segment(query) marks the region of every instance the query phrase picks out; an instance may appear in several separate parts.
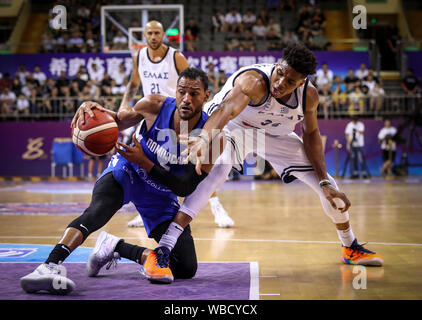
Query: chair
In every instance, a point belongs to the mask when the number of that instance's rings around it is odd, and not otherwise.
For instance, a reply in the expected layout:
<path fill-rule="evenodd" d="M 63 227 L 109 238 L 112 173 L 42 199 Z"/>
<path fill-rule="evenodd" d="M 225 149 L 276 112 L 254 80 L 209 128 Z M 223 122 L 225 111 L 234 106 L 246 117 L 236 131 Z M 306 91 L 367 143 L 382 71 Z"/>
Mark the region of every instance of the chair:
<path fill-rule="evenodd" d="M 51 172 L 51 176 L 55 178 L 55 170 L 57 165 L 63 166 L 62 172 L 63 178 L 67 177 L 66 167 L 70 168 L 69 169 L 69 176 L 73 176 L 73 141 L 69 138 L 55 138 L 52 145 L 52 155 Z"/>

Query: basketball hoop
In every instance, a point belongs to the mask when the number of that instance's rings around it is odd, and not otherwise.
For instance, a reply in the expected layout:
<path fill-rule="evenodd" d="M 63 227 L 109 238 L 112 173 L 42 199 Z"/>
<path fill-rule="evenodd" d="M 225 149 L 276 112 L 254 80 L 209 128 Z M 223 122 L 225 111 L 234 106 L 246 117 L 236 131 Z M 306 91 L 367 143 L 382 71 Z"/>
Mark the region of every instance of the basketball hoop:
<path fill-rule="evenodd" d="M 130 47 L 130 51 L 132 56 L 136 54 L 138 51 L 147 46 L 147 44 L 141 43 L 132 43 Z"/>

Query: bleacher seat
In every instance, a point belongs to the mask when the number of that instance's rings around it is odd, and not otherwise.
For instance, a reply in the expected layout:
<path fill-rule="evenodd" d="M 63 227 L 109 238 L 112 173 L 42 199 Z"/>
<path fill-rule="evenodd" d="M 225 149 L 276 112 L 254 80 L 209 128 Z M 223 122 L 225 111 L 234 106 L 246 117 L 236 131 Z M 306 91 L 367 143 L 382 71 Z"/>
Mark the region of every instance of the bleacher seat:
<path fill-rule="evenodd" d="M 62 165 L 62 174 L 63 178 L 73 177 L 73 170 L 74 164 L 79 164 L 81 168 L 81 177 L 84 173 L 83 166 L 83 155 L 74 145 L 70 138 L 55 138 L 52 144 L 52 153 L 51 172 L 51 176 L 55 178 L 55 170 L 57 165 Z M 70 169 L 68 175 L 66 168 Z"/>

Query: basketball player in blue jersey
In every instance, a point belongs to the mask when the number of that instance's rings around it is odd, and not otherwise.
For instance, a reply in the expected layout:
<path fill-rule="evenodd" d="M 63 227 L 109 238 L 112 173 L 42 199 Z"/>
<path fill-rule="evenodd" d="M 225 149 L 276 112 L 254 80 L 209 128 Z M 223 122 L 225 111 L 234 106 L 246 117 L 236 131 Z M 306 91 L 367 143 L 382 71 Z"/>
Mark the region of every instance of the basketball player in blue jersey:
<path fill-rule="evenodd" d="M 341 262 L 348 264 L 382 266 L 383 258 L 378 254 L 366 249 L 357 242 L 350 224 L 348 210 L 350 202 L 344 193 L 339 190 L 335 181 L 326 171 L 324 155 L 317 119 L 317 109 L 319 101 L 317 90 L 309 81 L 307 76 L 315 73 L 317 62 L 314 54 L 301 43 L 296 43 L 286 48 L 280 61 L 275 64 L 260 64 L 241 68 L 231 76 L 221 90 L 205 107 L 210 117 L 204 126 L 204 130 L 199 137 L 182 137 L 183 142 L 189 144 L 190 150 L 189 158 L 196 159 L 197 171 L 201 168 L 202 150 L 206 150 L 213 138 L 213 132 L 221 130 L 240 133 L 245 136 L 256 130 L 265 130 L 265 150 L 257 149 L 257 134 L 253 136 L 253 146 L 249 146 L 240 139 L 235 139 L 232 152 L 241 157 L 240 162 L 251 152 L 256 152 L 270 163 L 286 184 L 297 178 L 309 186 L 318 194 L 325 212 L 335 224 L 342 247 Z M 205 206 L 211 190 L 218 187 L 223 183 L 231 168 L 230 164 L 223 163 L 219 160 L 227 157 L 224 151 L 208 176 L 184 202 L 180 210 L 193 216 Z M 302 140 L 293 132 L 297 123 L 301 123 L 303 136 Z M 239 150 L 246 150 L 241 155 Z"/>
<path fill-rule="evenodd" d="M 153 94 L 157 94 L 170 97 L 174 97 L 175 95 L 178 76 L 182 70 L 188 68 L 188 62 L 182 53 L 168 46 L 163 43 L 164 31 L 162 24 L 157 21 L 149 21 L 145 27 L 144 36 L 148 45 L 141 49 L 133 58 L 133 71 L 130 80 L 120 107 L 121 111 L 130 108 L 130 103 L 136 95 L 140 85 L 142 85 L 143 96 Z M 215 222 L 221 227 L 230 227 L 235 224 L 221 204 L 215 192 L 214 191 L 209 200 L 211 210 L 215 218 Z M 143 226 L 143 222 L 139 214 L 127 224 L 130 227 L 136 227 Z M 139 124 L 128 130 L 128 135 L 131 136 L 134 131 L 139 129 Z"/>
<path fill-rule="evenodd" d="M 139 137 L 134 139 L 134 144 L 129 146 L 119 143 L 117 147 L 119 154 L 114 155 L 109 164 L 95 184 L 90 205 L 83 214 L 69 224 L 58 244 L 53 249 L 44 263 L 37 267 L 35 271 L 21 278 L 20 285 L 27 292 L 47 291 L 54 294 L 65 294 L 75 289 L 75 284 L 61 273 L 61 264 L 90 234 L 103 227 L 124 204 L 132 201 L 142 216 L 148 236 L 158 241 L 158 247 L 154 250 L 130 244 L 104 231 L 100 233 L 93 251 L 87 260 L 87 274 L 95 277 L 104 265 L 114 263 L 121 257 L 129 259 L 142 265 L 141 269 L 145 276 L 152 281 L 170 283 L 175 278 L 191 278 L 196 274 L 197 262 L 194 244 L 189 225 L 192 218 L 184 213 L 178 213 L 180 207 L 176 196 L 185 196 L 191 193 L 212 168 L 212 164 L 206 165 L 199 176 L 193 164 L 187 164 L 182 157 L 178 138 L 183 124 L 187 128 L 185 132 L 194 134 L 201 129 L 208 117 L 202 109 L 210 94 L 207 75 L 201 69 L 189 68 L 181 72 L 178 81 L 176 98 L 154 95 L 147 96 L 138 101 L 134 108 L 121 110 L 116 113 L 105 109 L 94 102 L 86 102 L 82 104 L 74 118 L 75 122 L 85 112 L 92 114 L 92 108 L 98 108 L 111 114 L 116 121 L 120 130 L 124 129 L 144 120 Z"/>

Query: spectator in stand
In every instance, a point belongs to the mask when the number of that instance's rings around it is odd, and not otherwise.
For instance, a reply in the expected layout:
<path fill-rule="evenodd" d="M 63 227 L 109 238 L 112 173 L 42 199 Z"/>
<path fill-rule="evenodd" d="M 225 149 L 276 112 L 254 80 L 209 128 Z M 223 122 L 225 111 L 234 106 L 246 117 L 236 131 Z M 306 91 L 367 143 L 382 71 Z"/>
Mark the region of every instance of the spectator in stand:
<path fill-rule="evenodd" d="M 98 43 L 94 40 L 94 36 L 91 30 L 88 30 L 86 34 L 86 41 L 85 39 L 86 51 L 89 52 L 97 52 L 98 50 Z"/>
<path fill-rule="evenodd" d="M 324 119 L 328 119 L 330 114 L 329 110 L 331 107 L 333 102 L 331 93 L 330 88 L 328 84 L 324 84 L 321 88 L 318 89 L 319 97 L 319 104 L 321 105 L 323 109 Z"/>
<path fill-rule="evenodd" d="M 16 110 L 18 115 L 29 115 L 29 103 L 28 99 L 24 94 L 20 94 L 17 100 L 16 105 Z"/>
<path fill-rule="evenodd" d="M 321 87 L 326 84 L 328 84 L 330 88 L 331 87 L 333 82 L 333 74 L 332 70 L 329 69 L 327 63 L 325 62 L 322 63 L 322 68 L 318 69 L 316 73 L 316 83 L 317 87 Z"/>
<path fill-rule="evenodd" d="M 35 80 L 37 80 L 38 84 L 38 86 L 42 85 L 47 79 L 47 78 L 44 72 L 41 71 L 39 65 L 37 65 L 34 67 L 34 71 L 32 75 Z"/>
<path fill-rule="evenodd" d="M 368 87 L 368 94 L 373 89 L 374 89 L 376 83 L 377 83 L 373 77 L 373 75 L 368 73 L 368 76 L 364 78 L 366 79 L 362 81 L 362 84 Z"/>
<path fill-rule="evenodd" d="M 113 44 L 112 46 L 113 50 L 124 50 L 128 48 L 128 40 L 126 36 L 124 36 L 122 31 L 120 30 L 118 30 L 116 36 L 114 37 L 112 42 Z"/>
<path fill-rule="evenodd" d="M 266 32 L 267 34 L 267 29 L 263 22 L 261 18 L 258 18 L 255 25 L 252 27 L 252 33 L 255 40 L 265 40 Z"/>
<path fill-rule="evenodd" d="M 92 80 L 88 80 L 86 86 L 87 87 L 88 87 L 90 95 L 96 100 L 98 100 L 100 96 L 100 91 L 98 87 L 96 86 Z"/>
<path fill-rule="evenodd" d="M 95 85 L 99 85 L 102 81 L 104 77 L 104 69 L 100 69 L 96 66 L 98 65 L 94 63 L 90 66 L 88 66 L 89 70 L 88 69 L 89 74 L 89 78 L 92 80 Z"/>
<path fill-rule="evenodd" d="M 101 87 L 105 87 L 103 86 L 110 87 L 111 85 L 111 80 L 112 80 L 108 72 L 104 72 L 103 79 L 101 82 Z"/>
<path fill-rule="evenodd" d="M 274 27 L 270 27 L 267 31 L 266 35 L 267 45 L 267 49 L 271 51 L 276 50 L 281 50 L 282 48 L 281 43 L 281 39 L 279 35 L 275 29 L 272 28 Z"/>
<path fill-rule="evenodd" d="M 70 82 L 67 76 L 65 71 L 61 71 L 60 74 L 59 78 L 56 80 L 56 84 L 59 88 L 59 89 L 66 86 L 69 86 Z"/>
<path fill-rule="evenodd" d="M 218 9 L 212 17 L 213 31 L 213 33 L 218 32 L 223 32 L 223 30 L 225 23 L 225 18 L 219 9 Z"/>
<path fill-rule="evenodd" d="M 188 23 L 186 27 L 185 26 L 185 31 L 188 30 L 190 30 L 193 36 L 195 41 L 199 40 L 200 36 L 200 29 L 197 24 L 194 17 L 190 17 L 188 21 Z"/>
<path fill-rule="evenodd" d="M 68 44 L 71 46 L 67 48 L 70 50 L 72 51 L 70 52 L 81 52 L 81 50 L 84 44 L 84 40 L 81 38 L 80 33 L 80 32 L 75 30 L 75 31 L 72 32 L 72 37 L 69 39 Z"/>
<path fill-rule="evenodd" d="M 281 28 L 280 24 L 275 21 L 274 18 L 270 17 L 268 21 L 267 28 L 267 32 L 272 29 L 279 38 L 281 38 Z"/>
<path fill-rule="evenodd" d="M 365 78 L 368 74 L 368 70 L 365 63 L 361 63 L 360 65 L 360 69 L 356 70 L 355 72 L 355 76 L 359 79 L 361 80 Z"/>
<path fill-rule="evenodd" d="M 61 97 L 62 95 L 63 99 L 63 113 L 71 115 L 72 118 L 76 110 L 75 108 L 76 106 L 75 100 L 71 98 L 70 89 L 68 86 L 64 86 L 60 88 Z"/>
<path fill-rule="evenodd" d="M 349 97 L 349 115 L 353 116 L 360 113 L 362 114 L 364 111 L 364 99 L 365 95 L 361 92 L 361 90 L 360 86 L 356 86 L 353 92 L 349 94 L 348 99 Z"/>
<path fill-rule="evenodd" d="M 0 103 L 2 106 L 2 114 L 8 115 L 14 112 L 15 110 L 16 104 L 15 106 L 16 101 L 16 97 L 15 92 L 11 91 L 9 87 L 5 87 L 2 94 L 0 96 Z"/>
<path fill-rule="evenodd" d="M 78 10 L 77 11 L 77 16 L 78 18 L 82 18 L 83 20 L 88 21 L 90 20 L 90 17 L 91 13 L 89 9 L 86 5 L 82 4 L 84 5 L 79 6 Z"/>
<path fill-rule="evenodd" d="M 249 29 L 245 29 L 241 36 L 240 35 L 240 39 L 239 39 L 244 49 L 244 51 L 255 51 L 255 47 L 253 35 Z"/>
<path fill-rule="evenodd" d="M 376 83 L 380 83 L 380 79 L 376 76 L 375 71 L 371 66 L 368 70 L 368 75 L 363 79 L 366 80 L 367 80 L 369 76 L 373 76 L 372 77 L 375 81 Z"/>
<path fill-rule="evenodd" d="M 19 94 L 21 91 L 22 86 L 20 82 L 18 77 L 16 77 L 13 79 L 12 86 L 10 88 L 15 94 Z"/>
<path fill-rule="evenodd" d="M 127 76 L 125 70 L 124 64 L 123 63 L 119 65 L 119 69 L 118 71 L 113 73 L 111 76 L 112 79 L 115 80 L 116 85 L 119 86 L 123 84 L 125 78 L 127 78 Z"/>
<path fill-rule="evenodd" d="M 317 6 L 315 9 L 315 11 L 312 17 L 312 21 L 313 23 L 316 22 L 319 26 L 320 29 L 324 29 L 325 27 L 326 22 L 326 18 L 322 11 L 320 7 Z"/>
<path fill-rule="evenodd" d="M 233 31 L 235 32 L 229 33 L 229 34 L 226 41 L 226 46 L 228 51 L 240 51 L 239 49 L 241 46 L 240 37 L 240 33 L 237 31 Z"/>
<path fill-rule="evenodd" d="M 188 29 L 185 31 L 184 38 L 186 51 L 191 52 L 195 51 L 195 38 L 192 33 L 190 29 Z"/>
<path fill-rule="evenodd" d="M 242 26 L 242 18 L 240 14 L 234 6 L 230 11 L 230 12 L 226 14 L 225 19 L 224 32 L 231 32 L 240 31 Z"/>
<path fill-rule="evenodd" d="M 27 77 L 29 73 L 26 69 L 26 67 L 23 63 L 22 65 L 20 65 L 15 75 L 15 77 L 18 77 L 21 84 L 24 85 L 26 84 L 26 77 Z"/>
<path fill-rule="evenodd" d="M 30 83 L 26 83 L 22 88 L 20 92 L 26 96 L 28 99 L 31 95 L 31 93 L 32 85 Z"/>
<path fill-rule="evenodd" d="M 402 81 L 402 87 L 407 96 L 406 99 L 406 108 L 411 111 L 413 111 L 416 105 L 416 101 L 417 95 L 419 92 L 419 81 L 417 77 L 413 74 L 413 69 L 408 67 L 407 72 L 405 77 Z"/>
<path fill-rule="evenodd" d="M 54 52 L 54 39 L 52 35 L 49 31 L 45 31 L 43 34 L 42 39 L 42 44 L 43 42 L 42 48 L 42 52 L 45 53 L 50 53 Z"/>
<path fill-rule="evenodd" d="M 267 9 L 261 9 L 259 15 L 258 14 L 257 19 L 261 19 L 262 22 L 264 26 L 267 26 L 269 21 L 269 17 Z"/>
<path fill-rule="evenodd" d="M 72 52 L 73 48 L 73 46 L 70 42 L 70 37 L 68 33 L 67 32 L 63 32 L 58 38 L 53 41 L 53 45 L 55 53 L 56 52 Z"/>
<path fill-rule="evenodd" d="M 70 87 L 70 93 L 72 97 L 78 97 L 80 94 L 80 90 L 81 92 L 78 81 L 77 80 L 73 80 Z"/>
<path fill-rule="evenodd" d="M 267 0 L 267 6 L 268 10 L 275 11 L 279 10 L 281 4 L 281 0 Z"/>
<path fill-rule="evenodd" d="M 286 30 L 282 38 L 282 42 L 284 47 L 290 46 L 289 45 L 299 41 L 298 37 L 297 36 L 293 31 L 287 30 Z"/>
<path fill-rule="evenodd" d="M 254 24 L 255 24 L 256 20 L 256 16 L 251 8 L 248 8 L 242 18 L 243 25 L 244 29 L 250 30 L 251 31 Z"/>
<path fill-rule="evenodd" d="M 344 83 L 348 86 L 349 84 L 353 84 L 351 85 L 355 86 L 359 80 L 355 75 L 354 72 L 353 68 L 349 68 L 348 70 L 348 74 L 347 75 L 344 79 Z"/>
<path fill-rule="evenodd" d="M 391 125 L 391 121 L 387 118 L 384 122 L 384 127 L 380 131 L 378 135 L 378 140 L 381 145 L 382 155 L 383 164 L 380 170 L 382 176 L 389 175 L 387 176 L 392 176 L 392 169 L 395 158 L 396 152 L 396 143 L 394 138 L 397 133 L 397 129 Z"/>
<path fill-rule="evenodd" d="M 224 70 L 221 70 L 220 69 L 218 78 L 216 79 L 215 88 L 215 92 L 219 92 L 220 90 L 225 84 L 227 80 L 227 78 L 226 74 Z"/>
<path fill-rule="evenodd" d="M 379 113 L 382 108 L 384 96 L 385 96 L 385 92 L 380 83 L 375 83 L 374 87 L 373 88 L 369 90 L 370 104 L 370 110 L 374 112 L 376 118 L 378 117 Z"/>
<path fill-rule="evenodd" d="M 346 85 L 342 82 L 342 80 L 341 76 L 335 76 L 333 85 L 332 85 L 331 89 L 333 104 L 336 109 L 343 109 L 341 108 L 345 105 L 347 98 L 346 93 L 347 89 Z"/>

